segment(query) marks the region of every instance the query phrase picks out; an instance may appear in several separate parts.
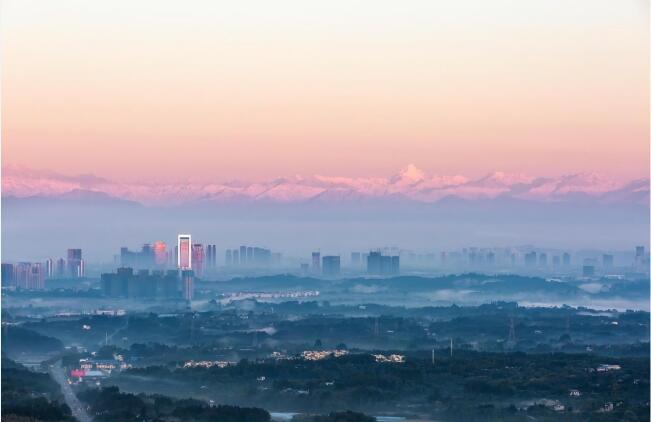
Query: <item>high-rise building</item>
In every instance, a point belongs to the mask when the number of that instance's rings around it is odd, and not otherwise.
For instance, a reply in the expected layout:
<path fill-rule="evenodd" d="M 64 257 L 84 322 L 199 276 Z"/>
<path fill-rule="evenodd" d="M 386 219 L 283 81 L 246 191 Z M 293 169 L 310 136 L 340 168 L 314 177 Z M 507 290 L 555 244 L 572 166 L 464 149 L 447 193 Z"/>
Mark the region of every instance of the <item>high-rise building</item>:
<path fill-rule="evenodd" d="M 446 252 L 442 251 L 439 256 L 439 262 L 441 266 L 445 266 L 447 263 L 447 259 L 448 257 Z"/>
<path fill-rule="evenodd" d="M 379 251 L 371 251 L 367 257 L 367 273 L 373 275 L 394 275 L 399 274 L 400 262 L 400 257 L 397 255 L 394 256 L 384 255 Z"/>
<path fill-rule="evenodd" d="M 271 262 L 272 255 L 271 250 L 263 248 L 258 247 L 254 247 L 253 250 L 252 263 L 257 267 L 266 267 L 270 266 Z"/>
<path fill-rule="evenodd" d="M 181 272 L 182 286 L 182 296 L 184 300 L 188 301 L 192 301 L 194 294 L 194 272 L 191 270 L 185 270 Z"/>
<path fill-rule="evenodd" d="M 585 258 L 583 261 L 582 273 L 584 277 L 589 277 L 594 275 L 597 262 L 597 259 L 589 258 Z"/>
<path fill-rule="evenodd" d="M 59 258 L 57 261 L 56 266 L 56 273 L 57 277 L 61 278 L 65 277 L 65 274 L 66 262 L 63 258 Z"/>
<path fill-rule="evenodd" d="M 2 263 L 1 266 L 1 283 L 2 287 L 15 286 L 14 271 L 14 264 Z"/>
<path fill-rule="evenodd" d="M 54 276 L 54 263 L 52 259 L 48 258 L 45 263 L 45 277 L 49 278 L 53 278 Z"/>
<path fill-rule="evenodd" d="M 233 258 L 231 249 L 227 249 L 225 253 L 225 264 L 226 266 L 230 266 L 233 265 Z"/>
<path fill-rule="evenodd" d="M 198 277 L 202 277 L 203 275 L 205 255 L 204 248 L 202 244 L 192 244 L 192 268 L 195 273 Z"/>
<path fill-rule="evenodd" d="M 382 275 L 386 275 L 390 274 L 392 263 L 392 257 L 390 256 L 385 255 L 381 255 L 380 260 L 380 274 Z"/>
<path fill-rule="evenodd" d="M 638 257 L 644 257 L 645 253 L 645 247 L 643 246 L 636 246 L 635 251 L 635 256 Z"/>
<path fill-rule="evenodd" d="M 584 264 L 582 268 L 582 273 L 584 277 L 587 277 L 594 276 L 595 273 L 595 269 L 594 265 L 590 264 Z"/>
<path fill-rule="evenodd" d="M 635 251 L 635 256 L 634 265 L 637 271 L 648 272 L 649 270 L 648 260 L 646 255 L 644 246 L 636 246 Z"/>
<path fill-rule="evenodd" d="M 20 289 L 27 289 L 28 278 L 31 271 L 31 263 L 25 262 L 20 262 L 14 265 L 14 278 L 15 286 Z"/>
<path fill-rule="evenodd" d="M 211 269 L 215 267 L 216 260 L 215 253 L 215 245 L 208 244 L 207 246 L 206 244 L 205 257 L 205 267 Z"/>
<path fill-rule="evenodd" d="M 114 297 L 128 297 L 128 279 L 133 276 L 133 268 L 118 268 L 116 273 L 104 274 L 101 275 L 101 281 L 102 291 L 105 296 Z"/>
<path fill-rule="evenodd" d="M 246 261 L 247 265 L 250 265 L 254 263 L 254 248 L 252 247 L 247 247 L 246 250 Z"/>
<path fill-rule="evenodd" d="M 602 264 L 603 268 L 608 269 L 612 269 L 614 265 L 614 256 L 611 254 L 603 254 L 602 257 Z"/>
<path fill-rule="evenodd" d="M 239 251 L 236 249 L 235 248 L 232 252 L 232 261 L 234 266 L 236 266 L 240 265 L 241 259 L 240 261 Z"/>
<path fill-rule="evenodd" d="M 14 265 L 14 274 L 15 286 L 21 289 L 35 290 L 44 288 L 44 281 L 45 277 L 44 266 L 40 263 L 22 262 Z"/>
<path fill-rule="evenodd" d="M 340 274 L 340 256 L 325 256 L 322 258 L 323 266 L 323 276 L 336 276 Z"/>
<path fill-rule="evenodd" d="M 177 261 L 177 267 L 182 270 L 188 270 L 192 269 L 191 237 L 191 235 L 187 234 L 179 234 L 178 237 L 178 241 L 177 246 L 178 250 Z"/>
<path fill-rule="evenodd" d="M 121 267 L 128 268 L 126 267 L 130 268 L 135 267 L 135 260 L 133 257 L 133 252 L 129 251 L 130 250 L 126 247 L 121 247 L 120 250 L 120 263 Z"/>
<path fill-rule="evenodd" d="M 492 265 L 494 265 L 496 260 L 495 254 L 493 251 L 489 251 L 486 256 L 486 260 L 487 264 Z"/>
<path fill-rule="evenodd" d="M 67 267 L 69 276 L 74 278 L 79 277 L 81 264 L 82 260 L 82 249 L 67 249 Z"/>
<path fill-rule="evenodd" d="M 525 266 L 530 267 L 535 267 L 537 263 L 537 255 L 535 251 L 531 251 L 533 252 L 526 253 L 524 257 L 525 262 Z"/>
<path fill-rule="evenodd" d="M 547 254 L 545 253 L 540 253 L 538 262 L 540 267 L 545 268 L 547 265 Z"/>
<path fill-rule="evenodd" d="M 394 275 L 396 275 L 400 273 L 400 257 L 398 256 L 392 256 L 391 259 L 391 265 L 389 270 L 389 274 Z"/>
<path fill-rule="evenodd" d="M 135 275 L 131 268 L 118 268 L 117 273 L 107 273 L 101 275 L 101 284 L 103 295 L 110 297 L 139 298 L 158 299 L 179 299 L 181 294 L 180 283 L 178 270 L 168 270 L 166 274 L 161 270 L 156 270 L 152 272 L 146 269 L 140 269 Z"/>
<path fill-rule="evenodd" d="M 352 252 L 351 255 L 351 265 L 354 267 L 359 267 L 361 264 L 361 256 L 360 252 Z"/>
<path fill-rule="evenodd" d="M 371 275 L 381 275 L 382 271 L 382 265 L 381 260 L 382 256 L 379 251 L 372 251 L 368 253 L 367 262 L 367 273 Z"/>
<path fill-rule="evenodd" d="M 30 274 L 27 287 L 29 289 L 35 289 L 40 290 L 44 289 L 44 285 L 45 273 L 43 264 L 39 263 L 32 263 L 30 269 Z M 82 261 L 81 261 L 83 266 L 83 259 Z"/>
<path fill-rule="evenodd" d="M 554 255 L 552 259 L 552 264 L 554 268 L 556 268 L 560 267 L 561 261 L 561 257 L 557 255 Z"/>
<path fill-rule="evenodd" d="M 320 252 L 312 252 L 312 271 L 317 274 L 321 272 L 320 259 Z"/>
<path fill-rule="evenodd" d="M 166 247 L 166 243 L 162 241 L 157 241 L 153 243 L 154 258 L 156 267 L 166 267 L 168 258 Z"/>
<path fill-rule="evenodd" d="M 247 264 L 247 247 L 245 246 L 240 246 L 239 249 L 239 264 L 243 266 Z"/>
<path fill-rule="evenodd" d="M 571 258 L 569 253 L 565 252 L 562 256 L 562 262 L 564 267 L 569 267 L 571 263 Z"/>
<path fill-rule="evenodd" d="M 164 267 L 168 261 L 165 242 L 160 241 L 156 241 L 153 246 L 147 243 L 143 245 L 140 251 L 131 251 L 126 247 L 122 247 L 120 250 L 120 265 L 125 268 L 146 269 L 152 269 Z"/>
<path fill-rule="evenodd" d="M 155 252 L 154 248 L 151 244 L 147 243 L 142 246 L 141 251 L 137 258 L 139 262 L 137 263 L 139 264 L 137 268 L 142 269 L 150 269 L 155 267 Z"/>
<path fill-rule="evenodd" d="M 217 257 L 216 250 L 216 245 L 212 244 L 214 245 L 211 245 L 211 253 L 210 264 L 211 268 L 215 268 L 217 266 L 217 262 L 216 255 Z"/>

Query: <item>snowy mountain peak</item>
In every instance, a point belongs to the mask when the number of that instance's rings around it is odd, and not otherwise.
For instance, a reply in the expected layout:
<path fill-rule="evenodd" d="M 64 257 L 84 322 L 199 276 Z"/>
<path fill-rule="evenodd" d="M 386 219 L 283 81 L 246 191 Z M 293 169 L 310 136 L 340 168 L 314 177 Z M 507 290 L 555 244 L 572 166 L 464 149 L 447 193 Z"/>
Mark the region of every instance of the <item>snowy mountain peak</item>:
<path fill-rule="evenodd" d="M 523 174 L 498 171 L 477 179 L 469 179 L 463 176 L 427 175 L 413 164 L 409 164 L 392 177 L 361 177 L 353 178 L 317 175 L 306 177 L 298 175 L 251 183 L 245 181 L 218 183 L 188 183 L 180 182 L 158 183 L 120 183 L 90 175 L 62 175 L 57 173 L 23 168 L 3 168 L 2 195 L 20 197 L 39 196 L 67 198 L 66 194 L 79 190 L 101 193 L 114 198 L 123 199 L 149 204 L 170 204 L 194 201 L 226 202 L 260 200 L 282 203 L 290 203 L 310 201 L 331 202 L 351 201 L 374 198 L 392 200 L 399 198 L 415 201 L 431 203 L 446 197 L 456 197 L 471 200 L 504 197 L 538 201 L 564 201 L 589 198 L 611 202 L 624 202 L 648 205 L 649 189 L 649 179 L 642 179 L 626 184 L 614 181 L 594 173 L 579 173 L 556 177 L 533 177 Z"/>
<path fill-rule="evenodd" d="M 400 172 L 392 178 L 392 182 L 398 184 L 406 184 L 411 185 L 423 181 L 425 178 L 425 173 L 420 169 L 413 164 L 408 164 L 407 166 L 400 170 Z"/>

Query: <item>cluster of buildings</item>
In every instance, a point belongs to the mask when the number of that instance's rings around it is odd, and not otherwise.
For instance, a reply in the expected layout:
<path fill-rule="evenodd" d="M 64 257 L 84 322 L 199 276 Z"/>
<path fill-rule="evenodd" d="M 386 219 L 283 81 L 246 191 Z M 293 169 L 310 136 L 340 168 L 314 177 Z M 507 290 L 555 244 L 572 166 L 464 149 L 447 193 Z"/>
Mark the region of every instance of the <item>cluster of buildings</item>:
<path fill-rule="evenodd" d="M 106 273 L 101 275 L 101 283 L 103 294 L 109 297 L 159 299 L 182 299 L 186 301 L 192 301 L 194 294 L 194 283 L 195 269 L 202 274 L 205 255 L 203 245 L 192 243 L 191 235 L 179 234 L 175 248 L 175 259 L 170 259 L 164 244 L 159 248 L 161 256 L 166 255 L 165 266 L 170 265 L 170 261 L 176 262 L 176 268 L 167 270 L 157 269 L 150 272 L 149 268 L 138 269 L 135 273 L 133 267 L 123 266 L 115 273 Z M 146 244 L 143 250 L 135 256 L 126 253 L 127 259 L 135 259 L 139 262 L 152 263 L 150 260 L 143 261 L 149 252 Z M 214 262 L 215 245 L 209 245 L 209 262 Z M 153 253 L 153 262 L 157 261 Z"/>
<path fill-rule="evenodd" d="M 401 253 L 405 259 L 415 261 L 416 254 L 403 252 L 396 248 L 385 248 L 371 251 L 367 253 L 359 252 L 351 252 L 350 259 L 352 269 L 362 270 L 365 268 L 367 274 L 372 275 L 381 275 L 386 276 L 399 274 L 400 270 Z M 418 255 L 420 261 L 422 261 L 422 255 Z"/>
<path fill-rule="evenodd" d="M 419 254 L 407 251 L 398 251 L 401 261 L 405 268 L 418 269 L 438 269 L 454 271 L 458 270 L 467 271 L 511 271 L 515 269 L 529 273 L 571 273 L 591 277 L 596 275 L 631 274 L 644 275 L 649 273 L 649 255 L 644 246 L 636 246 L 632 266 L 630 261 L 624 263 L 624 254 L 605 253 L 598 255 L 589 252 L 579 253 L 573 256 L 567 251 L 538 249 L 530 247 L 507 248 L 488 248 L 470 247 L 455 251 L 443 251 L 437 254 L 433 253 Z M 353 268 L 359 268 L 366 255 L 355 252 L 351 254 L 351 263 Z M 385 250 L 395 253 L 396 248 L 385 248 Z"/>
<path fill-rule="evenodd" d="M 365 268 L 368 275 L 397 275 L 400 271 L 400 259 L 401 251 L 397 248 L 385 248 L 371 251 L 367 253 L 359 252 L 351 252 L 350 258 L 351 268 L 359 270 Z M 415 260 L 416 255 L 412 253 L 406 253 L 402 252 L 405 258 Z"/>
<path fill-rule="evenodd" d="M 351 255 L 351 265 L 353 270 L 362 270 L 362 261 L 366 263 L 366 273 L 370 275 L 387 276 L 400 274 L 400 255 L 385 255 L 379 250 L 367 253 L 353 252 Z M 316 275 L 322 275 L 326 277 L 332 277 L 339 276 L 341 272 L 341 258 L 337 255 L 329 255 L 321 257 L 320 252 L 312 252 L 311 268 L 306 264 L 301 264 L 301 269 L 304 274 L 310 272 Z"/>
<path fill-rule="evenodd" d="M 334 277 L 340 275 L 341 271 L 341 263 L 340 256 L 330 255 L 321 257 L 320 252 L 312 252 L 311 259 L 311 266 L 306 263 L 301 264 L 301 271 L 304 275 L 310 273 L 316 275 L 322 275 L 328 277 Z"/>
<path fill-rule="evenodd" d="M 144 244 L 140 251 L 131 251 L 125 247 L 121 248 L 119 257 L 120 267 L 115 273 L 106 273 L 101 275 L 101 284 L 104 295 L 111 297 L 117 297 L 133 299 L 182 299 L 190 302 L 194 296 L 194 278 L 204 276 L 206 272 L 214 271 L 217 266 L 216 245 L 212 244 L 204 245 L 200 243 L 193 243 L 191 234 L 180 234 L 177 238 L 177 243 L 173 249 L 169 249 L 164 241 L 157 241 L 152 244 Z"/>
<path fill-rule="evenodd" d="M 216 252 L 216 245 L 212 244 L 204 245 L 200 243 L 192 243 L 190 235 L 179 235 L 179 242 L 173 248 L 168 250 L 166 242 L 161 241 L 157 241 L 153 243 L 147 243 L 143 245 L 140 251 L 131 251 L 126 247 L 122 247 L 120 251 L 119 260 L 120 266 L 126 268 L 132 268 L 138 270 L 155 270 L 157 271 L 180 267 L 180 256 L 183 255 L 185 259 L 184 266 L 192 268 L 195 274 L 199 277 L 203 276 L 205 272 L 211 271 L 215 269 L 217 265 Z"/>
<path fill-rule="evenodd" d="M 128 267 L 118 268 L 116 273 L 106 273 L 101 275 L 101 286 L 103 294 L 108 297 L 138 299 L 174 299 L 181 298 L 181 291 L 179 285 L 179 280 L 178 271 L 174 270 L 162 271 L 164 270 L 138 270 L 135 274 L 133 269 Z"/>
<path fill-rule="evenodd" d="M 548 261 L 548 255 L 544 252 L 537 253 L 535 250 L 524 254 L 524 258 L 525 268 L 544 270 L 550 267 L 555 270 L 564 269 L 569 269 L 571 266 L 571 258 L 570 254 L 566 252 L 561 255 L 552 255 Z M 597 268 L 600 268 L 607 272 L 614 268 L 614 255 L 610 254 L 603 254 L 600 261 L 595 258 L 584 258 L 581 268 L 582 275 L 585 277 L 590 277 L 595 275 Z"/>
<path fill-rule="evenodd" d="M 266 268 L 280 263 L 282 259 L 282 254 L 272 252 L 271 250 L 259 247 L 245 246 L 240 246 L 239 249 L 227 249 L 225 252 L 225 267 L 232 267 Z"/>
<path fill-rule="evenodd" d="M 371 356 L 373 356 L 376 362 L 383 363 L 404 363 L 405 361 L 405 357 L 404 355 L 394 354 L 387 355 L 379 354 L 374 354 Z"/>
<path fill-rule="evenodd" d="M 400 274 L 403 267 L 409 270 L 422 270 L 426 269 L 456 271 L 511 271 L 515 268 L 533 274 L 551 272 L 580 274 L 588 278 L 595 276 L 648 275 L 650 259 L 645 246 L 636 246 L 633 264 L 616 264 L 624 260 L 624 254 L 605 253 L 599 256 L 578 254 L 573 257 L 567 252 L 536 249 L 530 247 L 514 248 L 482 248 L 470 247 L 459 250 L 420 254 L 402 250 L 396 247 L 376 249 L 368 252 L 351 252 L 349 262 L 343 263 L 340 255 L 322 255 L 317 251 L 311 253 L 311 261 L 306 262 L 299 259 L 301 273 L 329 277 L 339 277 L 344 263 L 351 273 L 365 273 L 371 276 L 394 276 Z M 133 298 L 181 298 L 192 300 L 195 276 L 199 278 L 217 274 L 218 265 L 216 244 L 193 243 L 191 235 L 180 234 L 173 248 L 162 241 L 144 244 L 138 251 L 122 247 L 114 262 L 119 269 L 115 274 L 102 274 L 102 287 L 106 296 Z M 48 259 L 43 262 L 2 263 L 2 287 L 33 290 L 43 289 L 47 279 L 72 279 L 85 277 L 86 269 L 81 248 L 67 249 L 67 258 Z M 225 251 L 223 266 L 219 267 L 220 271 L 254 271 L 280 267 L 283 260 L 282 254 L 261 247 L 245 245 Z"/>
<path fill-rule="evenodd" d="M 367 273 L 370 275 L 395 275 L 399 274 L 400 268 L 400 256 L 390 256 L 384 255 L 379 251 L 375 252 L 370 252 L 367 258 Z"/>
<path fill-rule="evenodd" d="M 613 254 L 603 254 L 600 261 L 594 258 L 587 258 L 583 259 L 582 274 L 585 277 L 592 277 L 600 270 L 604 273 L 611 272 L 615 267 L 615 260 Z M 633 273 L 642 274 L 648 274 L 649 270 L 649 255 L 645 250 L 645 246 L 637 246 L 635 249 L 635 253 L 633 265 Z"/>
<path fill-rule="evenodd" d="M 325 350 L 321 351 L 315 350 L 306 350 L 301 353 L 301 357 L 305 360 L 316 361 L 321 360 L 327 358 L 331 356 L 336 358 L 347 355 L 349 352 L 346 350 L 334 349 L 336 350 Z"/>
<path fill-rule="evenodd" d="M 8 287 L 29 290 L 36 290 L 45 289 L 45 279 L 62 278 L 83 278 L 85 275 L 85 265 L 82 256 L 82 250 L 77 248 L 67 249 L 67 259 L 60 258 L 55 262 L 50 258 L 43 262 L 31 262 L 5 263 L 1 263 L 1 277 L 2 287 Z"/>
<path fill-rule="evenodd" d="M 125 362 L 122 356 L 119 355 L 109 359 L 87 358 L 83 358 L 79 359 L 79 366 L 70 371 L 70 378 L 77 383 L 81 383 L 84 382 L 92 384 L 99 383 L 101 380 L 110 376 L 112 372 L 116 371 L 120 372 L 131 367 L 131 365 Z"/>
<path fill-rule="evenodd" d="M 273 299 L 298 299 L 316 297 L 320 296 L 320 292 L 316 290 L 299 290 L 295 291 L 287 291 L 265 292 L 242 292 L 224 293 L 219 295 L 220 301 L 228 302 L 233 301 L 240 301 L 249 299 L 256 300 L 260 299 L 264 300 Z"/>
<path fill-rule="evenodd" d="M 183 368 L 198 368 L 196 367 L 205 368 L 209 368 L 213 367 L 224 368 L 228 366 L 235 365 L 237 362 L 229 361 L 212 361 L 206 360 L 198 361 L 190 360 L 183 363 Z"/>

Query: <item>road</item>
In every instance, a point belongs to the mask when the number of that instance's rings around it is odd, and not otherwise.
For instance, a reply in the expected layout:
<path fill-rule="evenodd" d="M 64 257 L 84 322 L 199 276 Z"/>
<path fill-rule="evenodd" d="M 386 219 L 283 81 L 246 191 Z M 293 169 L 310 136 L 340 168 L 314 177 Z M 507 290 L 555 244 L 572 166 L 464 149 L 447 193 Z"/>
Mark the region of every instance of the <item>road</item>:
<path fill-rule="evenodd" d="M 64 369 L 61 364 L 61 360 L 59 360 L 51 367 L 50 372 L 55 381 L 61 386 L 61 389 L 67 404 L 71 409 L 73 415 L 79 422 L 92 422 L 92 418 L 86 411 L 85 407 L 78 399 L 72 390 L 71 386 L 67 383 L 67 377 Z"/>

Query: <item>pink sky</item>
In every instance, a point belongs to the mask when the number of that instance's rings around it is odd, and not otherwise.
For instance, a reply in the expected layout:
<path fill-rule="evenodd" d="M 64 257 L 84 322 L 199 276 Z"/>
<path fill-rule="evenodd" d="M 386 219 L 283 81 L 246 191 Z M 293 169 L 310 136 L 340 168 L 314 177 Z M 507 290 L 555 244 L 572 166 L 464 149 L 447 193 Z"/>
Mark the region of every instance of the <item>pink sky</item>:
<path fill-rule="evenodd" d="M 543 175 L 598 171 L 622 180 L 649 175 L 649 2 L 628 0 L 473 1 L 355 2 L 254 1 L 236 2 L 119 1 L 97 2 L 60 0 L 35 2 L 7 0 L 2 7 L 2 163 L 76 174 L 91 173 L 123 181 L 185 178 L 226 180 L 236 178 L 253 180 L 293 174 L 333 174 L 353 177 L 391 174 L 408 162 L 432 174 L 464 174 L 472 177 L 498 170 Z"/>

